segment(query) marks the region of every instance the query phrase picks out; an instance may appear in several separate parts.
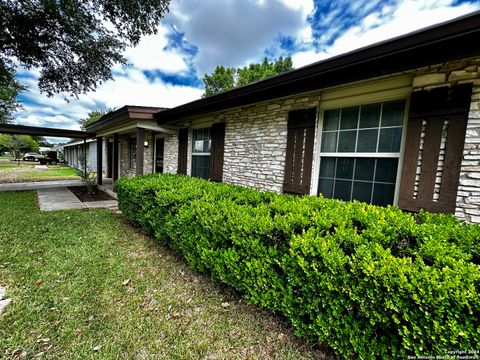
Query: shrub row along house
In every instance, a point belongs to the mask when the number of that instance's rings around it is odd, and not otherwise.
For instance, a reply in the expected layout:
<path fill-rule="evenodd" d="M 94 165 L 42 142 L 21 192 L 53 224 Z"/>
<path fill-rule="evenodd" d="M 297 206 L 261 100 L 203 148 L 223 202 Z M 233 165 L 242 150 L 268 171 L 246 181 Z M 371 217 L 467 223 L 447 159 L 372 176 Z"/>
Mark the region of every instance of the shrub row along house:
<path fill-rule="evenodd" d="M 476 223 L 480 223 L 480 46 L 480 12 L 309 65 L 287 73 L 170 109 L 127 106 L 106 115 L 86 129 L 97 136 L 97 160 L 101 167 L 103 155 L 107 157 L 106 174 L 114 179 L 123 176 L 154 172 L 179 173 L 271 191 L 325 196 L 345 200 L 358 200 L 380 205 L 394 204 L 407 211 L 427 210 L 434 212 L 455 213 L 457 217 Z"/>

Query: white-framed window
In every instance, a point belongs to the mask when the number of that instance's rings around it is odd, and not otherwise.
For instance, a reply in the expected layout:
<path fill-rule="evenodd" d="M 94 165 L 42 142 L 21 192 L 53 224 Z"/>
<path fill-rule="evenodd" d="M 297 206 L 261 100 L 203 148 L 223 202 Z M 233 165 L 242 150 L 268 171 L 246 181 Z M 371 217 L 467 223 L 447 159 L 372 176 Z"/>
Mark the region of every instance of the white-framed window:
<path fill-rule="evenodd" d="M 404 134 L 406 107 L 406 99 L 395 100 L 321 110 L 321 120 L 319 126 L 320 135 L 318 181 L 317 193 L 329 198 L 334 198 L 347 201 L 357 200 L 383 206 L 395 203 L 395 196 L 398 185 L 398 179 L 401 156 L 402 139 Z"/>
<path fill-rule="evenodd" d="M 191 176 L 207 179 L 209 178 L 210 161 L 211 151 L 211 133 L 210 128 L 204 128 L 200 129 L 196 129 L 192 130 L 192 151 L 191 172 Z"/>

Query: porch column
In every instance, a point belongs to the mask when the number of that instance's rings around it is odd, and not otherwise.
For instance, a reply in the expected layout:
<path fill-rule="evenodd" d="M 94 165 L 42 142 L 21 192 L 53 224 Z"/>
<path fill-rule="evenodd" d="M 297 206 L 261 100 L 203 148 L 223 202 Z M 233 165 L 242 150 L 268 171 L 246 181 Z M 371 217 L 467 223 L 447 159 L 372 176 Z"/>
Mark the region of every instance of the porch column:
<path fill-rule="evenodd" d="M 98 185 L 102 185 L 103 166 L 103 157 L 102 159 L 103 153 L 103 138 L 101 137 L 97 137 L 97 183 Z"/>
<path fill-rule="evenodd" d="M 136 175 L 141 175 L 145 172 L 143 170 L 144 168 L 144 150 L 145 150 L 144 146 L 145 136 L 144 129 L 142 128 L 137 128 L 136 141 L 137 145 L 136 154 Z"/>
<path fill-rule="evenodd" d="M 119 158 L 119 137 L 118 133 L 114 133 L 116 134 L 113 134 L 113 140 L 112 159 L 112 163 L 113 176 L 112 178 L 114 183 L 118 178 L 119 176 L 119 170 L 118 166 Z"/>
<path fill-rule="evenodd" d="M 86 138 L 84 138 L 83 147 L 83 153 L 84 167 L 84 171 L 85 179 L 87 176 L 88 165 L 87 160 L 87 147 Z"/>

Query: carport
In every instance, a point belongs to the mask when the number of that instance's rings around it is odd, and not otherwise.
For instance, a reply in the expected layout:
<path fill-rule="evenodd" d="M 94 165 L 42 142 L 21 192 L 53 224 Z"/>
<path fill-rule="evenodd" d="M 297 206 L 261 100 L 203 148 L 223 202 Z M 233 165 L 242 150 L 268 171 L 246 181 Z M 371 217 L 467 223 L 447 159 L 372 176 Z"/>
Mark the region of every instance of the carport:
<path fill-rule="evenodd" d="M 84 152 L 85 157 L 86 155 L 86 140 L 89 138 L 93 138 L 95 134 L 84 131 L 50 128 L 8 124 L 0 124 L 0 133 L 6 134 L 17 135 L 45 136 L 67 138 L 76 138 L 83 139 L 84 142 L 83 146 Z M 97 176 L 98 184 L 101 185 L 102 183 L 102 178 L 101 173 L 97 172 Z"/>

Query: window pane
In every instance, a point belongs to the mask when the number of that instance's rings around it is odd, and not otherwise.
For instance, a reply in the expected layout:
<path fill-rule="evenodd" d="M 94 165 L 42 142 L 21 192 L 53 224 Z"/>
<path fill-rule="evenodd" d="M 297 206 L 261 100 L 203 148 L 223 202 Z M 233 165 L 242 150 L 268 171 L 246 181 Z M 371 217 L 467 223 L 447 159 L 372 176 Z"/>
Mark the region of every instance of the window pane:
<path fill-rule="evenodd" d="M 337 132 L 324 132 L 322 135 L 322 140 L 321 151 L 326 152 L 336 152 Z"/>
<path fill-rule="evenodd" d="M 327 110 L 324 112 L 323 129 L 324 130 L 338 130 L 340 109 L 336 109 L 334 110 Z"/>
<path fill-rule="evenodd" d="M 376 152 L 377 146 L 378 129 L 374 129 L 370 130 L 359 130 L 358 136 L 357 151 L 358 152 Z"/>
<path fill-rule="evenodd" d="M 323 195 L 326 198 L 332 198 L 334 180 L 330 179 L 326 179 L 320 178 L 319 181 L 319 186 L 318 193 Z"/>
<path fill-rule="evenodd" d="M 359 111 L 358 107 L 351 107 L 349 108 L 343 108 L 341 112 L 341 120 L 340 129 L 355 129 L 357 128 L 358 118 L 358 111 Z"/>
<path fill-rule="evenodd" d="M 373 181 L 373 177 L 375 165 L 375 159 L 365 158 L 357 158 L 356 160 L 355 173 L 355 180 Z"/>
<path fill-rule="evenodd" d="M 376 183 L 374 186 L 372 204 L 376 205 L 385 206 L 393 203 L 395 185 L 391 184 L 382 184 Z"/>
<path fill-rule="evenodd" d="M 371 201 L 372 187 L 373 183 L 369 182 L 361 182 L 355 181 L 354 184 L 353 188 L 352 199 L 364 202 L 370 203 Z"/>
<path fill-rule="evenodd" d="M 341 200 L 348 201 L 350 201 L 351 197 L 351 193 L 352 181 L 340 180 L 336 179 L 335 185 L 334 198 Z"/>
<path fill-rule="evenodd" d="M 376 182 L 384 182 L 395 183 L 396 179 L 398 162 L 398 159 L 377 159 L 377 165 L 375 179 Z"/>
<path fill-rule="evenodd" d="M 382 127 L 391 126 L 402 126 L 403 124 L 405 104 L 405 100 L 395 101 L 387 102 L 383 104 L 382 119 Z"/>
<path fill-rule="evenodd" d="M 208 155 L 203 156 L 198 155 L 194 155 L 193 157 L 192 155 L 192 176 L 201 178 L 208 179 L 209 172 L 209 168 L 210 156 Z"/>
<path fill-rule="evenodd" d="M 379 126 L 380 114 L 380 110 L 381 104 L 380 103 L 376 104 L 363 105 L 361 108 L 360 124 L 359 127 L 362 128 L 368 128 L 377 127 Z"/>
<path fill-rule="evenodd" d="M 347 179 L 352 179 L 353 175 L 354 161 L 356 160 L 352 158 L 337 158 L 336 176 L 337 180 L 338 178 Z"/>
<path fill-rule="evenodd" d="M 210 130 L 209 128 L 205 128 L 207 129 L 203 129 L 193 130 L 192 137 L 192 145 L 193 149 L 192 149 L 194 153 L 209 153 L 211 145 Z"/>
<path fill-rule="evenodd" d="M 334 158 L 323 158 L 321 159 L 320 168 L 320 177 L 323 177 L 334 178 L 335 174 L 335 165 L 336 159 Z"/>
<path fill-rule="evenodd" d="M 396 128 L 388 128 L 380 130 L 380 136 L 379 141 L 378 152 L 400 152 L 400 147 L 402 132 L 401 126 Z"/>
<path fill-rule="evenodd" d="M 338 148 L 338 152 L 354 152 L 355 150 L 356 135 L 356 131 L 341 131 L 339 133 Z"/>

